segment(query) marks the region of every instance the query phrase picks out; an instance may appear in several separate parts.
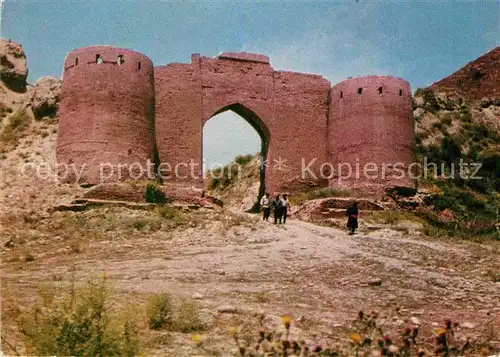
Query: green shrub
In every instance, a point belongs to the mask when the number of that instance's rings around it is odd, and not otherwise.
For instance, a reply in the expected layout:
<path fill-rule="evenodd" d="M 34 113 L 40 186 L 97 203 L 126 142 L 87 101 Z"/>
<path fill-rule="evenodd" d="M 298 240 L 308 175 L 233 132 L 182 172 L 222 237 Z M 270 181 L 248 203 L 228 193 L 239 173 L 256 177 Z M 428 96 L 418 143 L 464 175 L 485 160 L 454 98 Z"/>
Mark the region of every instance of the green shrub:
<path fill-rule="evenodd" d="M 23 133 L 28 126 L 30 117 L 24 109 L 20 109 L 13 113 L 4 120 L 4 124 L 0 133 L 0 139 L 5 142 L 10 141 L 15 141 L 22 137 Z"/>
<path fill-rule="evenodd" d="M 462 122 L 472 123 L 472 116 L 470 112 L 469 112 L 467 108 L 465 108 L 465 109 L 461 111 L 460 118 Z"/>
<path fill-rule="evenodd" d="M 157 294 L 150 297 L 146 307 L 146 311 L 148 322 L 150 328 L 155 330 L 163 328 L 170 326 L 172 319 L 172 308 L 170 296 L 167 294 Z"/>
<path fill-rule="evenodd" d="M 246 154 L 248 155 L 238 155 L 234 160 L 237 164 L 242 165 L 242 166 L 248 164 L 255 156 L 251 154 Z"/>
<path fill-rule="evenodd" d="M 440 107 L 438 103 L 434 93 L 432 90 L 425 88 L 418 88 L 415 92 L 415 96 L 421 97 L 424 99 L 426 108 L 430 111 L 434 112 L 440 109 Z"/>
<path fill-rule="evenodd" d="M 436 121 L 438 122 L 433 123 L 433 128 L 438 129 L 436 130 L 443 131 L 445 129 L 444 124 L 440 121 Z"/>
<path fill-rule="evenodd" d="M 217 188 L 217 187 L 224 188 L 226 187 L 237 178 L 240 173 L 240 167 L 241 165 L 236 162 L 232 162 L 225 166 L 216 168 L 208 173 L 207 175 L 209 178 L 207 186 L 207 190 L 213 190 Z M 241 159 L 243 163 L 245 159 Z"/>
<path fill-rule="evenodd" d="M 146 202 L 151 203 L 156 203 L 163 204 L 167 202 L 167 199 L 163 191 L 154 184 L 150 183 L 146 186 L 145 190 L 144 195 Z"/>
<path fill-rule="evenodd" d="M 470 75 L 473 81 L 479 81 L 483 78 L 484 78 L 486 74 L 475 68 L 471 70 Z"/>
<path fill-rule="evenodd" d="M 204 330 L 205 327 L 200 317 L 200 309 L 198 305 L 195 301 L 191 300 L 183 300 L 177 307 L 174 312 L 174 319 L 172 325 L 172 330 L 186 333 Z"/>
<path fill-rule="evenodd" d="M 161 207 L 157 207 L 156 210 L 157 215 L 168 220 L 178 220 L 182 218 L 182 216 L 181 212 L 177 209 L 173 207 L 169 206 L 163 206 Z"/>
<path fill-rule="evenodd" d="M 450 126 L 453 120 L 454 115 L 450 113 L 444 113 L 441 119 L 441 123 L 446 126 Z"/>
<path fill-rule="evenodd" d="M 134 222 L 133 222 L 132 226 L 136 229 L 139 230 L 143 229 L 147 224 L 148 222 L 144 220 L 138 220 Z"/>
<path fill-rule="evenodd" d="M 100 356 L 136 356 L 139 352 L 139 344 L 138 325 L 128 314 L 120 313 L 111 314 L 108 304 L 109 298 L 106 282 L 104 278 L 100 283 L 89 282 L 87 286 L 78 289 L 72 288 L 67 292 L 57 295 L 51 290 L 41 290 L 39 294 L 42 300 L 41 306 L 36 306 L 31 313 L 22 318 L 22 331 L 26 337 L 29 345 L 37 355 Z"/>

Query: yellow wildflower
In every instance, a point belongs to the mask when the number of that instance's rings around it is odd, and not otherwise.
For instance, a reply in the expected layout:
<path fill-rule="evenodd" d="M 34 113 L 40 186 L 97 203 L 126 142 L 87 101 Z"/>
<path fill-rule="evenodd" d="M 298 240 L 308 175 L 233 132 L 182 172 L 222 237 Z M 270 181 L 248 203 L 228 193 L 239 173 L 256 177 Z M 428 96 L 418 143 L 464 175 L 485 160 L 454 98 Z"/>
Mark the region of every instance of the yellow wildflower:
<path fill-rule="evenodd" d="M 230 334 L 232 337 L 236 337 L 238 334 L 240 330 L 240 328 L 238 327 L 231 327 L 229 330 Z"/>
<path fill-rule="evenodd" d="M 191 339 L 194 343 L 198 345 L 201 344 L 202 340 L 202 339 L 201 335 L 197 334 L 198 335 L 193 335 L 191 338 Z"/>
<path fill-rule="evenodd" d="M 282 318 L 283 325 L 284 325 L 286 329 L 289 329 L 292 321 L 292 317 L 291 314 L 284 314 Z"/>
<path fill-rule="evenodd" d="M 447 330 L 443 328 L 439 328 L 441 329 L 438 329 L 435 331 L 436 335 L 439 335 L 437 336 L 445 334 L 447 331 Z"/>
<path fill-rule="evenodd" d="M 361 344 L 362 338 L 360 334 L 356 333 L 353 333 L 349 335 L 349 337 L 352 341 L 353 343 L 357 344 Z"/>

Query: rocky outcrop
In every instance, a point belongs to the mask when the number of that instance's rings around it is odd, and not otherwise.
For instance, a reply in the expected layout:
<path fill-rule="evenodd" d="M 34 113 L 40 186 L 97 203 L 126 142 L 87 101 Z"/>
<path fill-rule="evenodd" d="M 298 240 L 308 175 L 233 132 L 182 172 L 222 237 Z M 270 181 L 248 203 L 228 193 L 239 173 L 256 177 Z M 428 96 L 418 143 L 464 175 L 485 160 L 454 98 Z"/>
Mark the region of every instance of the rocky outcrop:
<path fill-rule="evenodd" d="M 28 71 L 26 57 L 23 49 L 21 45 L 6 39 L 0 39 L 0 77 L 7 87 L 13 90 L 22 92 L 26 90 L 26 79 L 28 75 Z"/>
<path fill-rule="evenodd" d="M 321 221 L 333 218 L 340 218 L 344 219 L 346 215 L 346 209 L 353 199 L 352 198 L 336 197 L 330 197 L 328 198 L 317 199 L 308 201 L 296 209 L 293 209 L 293 216 L 300 219 L 308 221 Z M 363 215 L 368 215 L 375 211 L 382 211 L 386 208 L 377 202 L 362 198 L 356 198 L 359 210 L 363 211 Z"/>
<path fill-rule="evenodd" d="M 147 181 L 129 182 L 103 183 L 89 188 L 77 201 L 81 200 L 88 201 L 113 202 L 125 202 L 146 203 L 145 192 Z M 203 190 L 189 185 L 179 185 L 168 183 L 155 186 L 158 190 L 163 192 L 168 202 L 181 202 L 194 205 L 205 206 L 209 206 L 213 205 L 222 206 L 220 200 L 208 195 L 205 196 Z"/>
<path fill-rule="evenodd" d="M 51 117 L 55 116 L 59 107 L 59 102 L 62 83 L 60 79 L 53 77 L 41 77 L 30 92 L 30 99 L 32 110 L 35 116 L 35 118 L 40 119 L 44 117 Z"/>

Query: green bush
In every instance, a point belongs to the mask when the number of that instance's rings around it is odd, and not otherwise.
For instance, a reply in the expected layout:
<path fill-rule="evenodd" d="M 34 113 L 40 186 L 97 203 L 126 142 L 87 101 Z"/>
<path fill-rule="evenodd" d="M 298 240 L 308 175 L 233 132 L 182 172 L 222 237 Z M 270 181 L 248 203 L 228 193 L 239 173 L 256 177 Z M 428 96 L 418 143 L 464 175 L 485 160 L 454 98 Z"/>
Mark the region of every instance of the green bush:
<path fill-rule="evenodd" d="M 438 122 L 433 123 L 433 128 L 434 128 L 440 131 L 443 131 L 445 128 L 444 124 L 440 121 L 436 121 Z"/>
<path fill-rule="evenodd" d="M 434 112 L 440 109 L 440 107 L 438 103 L 434 93 L 432 90 L 425 88 L 418 88 L 415 92 L 415 97 L 420 97 L 424 98 L 425 106 L 429 111 Z"/>
<path fill-rule="evenodd" d="M 472 116 L 468 109 L 466 108 L 461 111 L 460 118 L 461 121 L 467 123 L 471 123 L 472 121 Z"/>
<path fill-rule="evenodd" d="M 144 220 L 138 220 L 134 222 L 133 223 L 133 227 L 138 230 L 140 230 L 144 228 L 147 224 L 148 222 Z"/>
<path fill-rule="evenodd" d="M 106 280 L 102 279 L 99 283 L 89 282 L 87 286 L 78 289 L 72 288 L 67 292 L 57 295 L 53 291 L 43 290 L 39 292 L 42 302 L 41 306 L 36 306 L 31 313 L 22 317 L 22 330 L 30 347 L 32 347 L 36 355 L 94 356 L 136 356 L 139 352 L 139 340 L 138 325 L 129 315 L 122 312 L 111 314 L 109 307 L 109 298 Z"/>
<path fill-rule="evenodd" d="M 157 207 L 156 210 L 157 215 L 168 220 L 178 220 L 182 219 L 182 215 L 180 211 L 177 209 L 173 207 L 169 206 L 164 206 L 160 207 Z"/>
<path fill-rule="evenodd" d="M 30 117 L 24 109 L 20 109 L 9 116 L 4 120 L 4 124 L 0 133 L 0 139 L 6 142 L 11 141 L 15 141 L 22 137 L 23 133 L 28 126 Z"/>
<path fill-rule="evenodd" d="M 145 190 L 144 195 L 146 202 L 151 203 L 156 203 L 163 204 L 167 202 L 167 199 L 163 191 L 154 184 L 150 183 L 146 186 Z"/>
<path fill-rule="evenodd" d="M 224 188 L 226 187 L 237 178 L 240 172 L 240 167 L 241 165 L 236 162 L 233 162 L 225 166 L 217 168 L 208 173 L 209 179 L 207 187 L 208 190 L 213 190 L 217 188 L 217 187 Z M 244 162 L 244 159 L 241 160 Z"/>
<path fill-rule="evenodd" d="M 255 156 L 251 154 L 246 154 L 248 155 L 238 155 L 234 160 L 237 164 L 242 165 L 242 166 L 248 164 Z"/>
<path fill-rule="evenodd" d="M 479 81 L 483 78 L 484 78 L 486 74 L 477 69 L 472 69 L 470 73 L 471 77 L 473 80 L 474 81 Z"/>
<path fill-rule="evenodd" d="M 150 328 L 155 330 L 168 327 L 172 321 L 172 308 L 170 296 L 167 294 L 157 294 L 150 297 L 146 307 L 146 311 L 148 322 Z"/>
<path fill-rule="evenodd" d="M 174 312 L 174 319 L 172 325 L 172 330 L 186 333 L 205 330 L 205 326 L 201 320 L 200 315 L 200 309 L 198 305 L 195 301 L 191 300 L 183 300 L 177 307 Z"/>
<path fill-rule="evenodd" d="M 446 113 L 444 114 L 443 114 L 441 119 L 441 123 L 446 126 L 450 126 L 453 120 L 454 115 L 450 113 Z"/>

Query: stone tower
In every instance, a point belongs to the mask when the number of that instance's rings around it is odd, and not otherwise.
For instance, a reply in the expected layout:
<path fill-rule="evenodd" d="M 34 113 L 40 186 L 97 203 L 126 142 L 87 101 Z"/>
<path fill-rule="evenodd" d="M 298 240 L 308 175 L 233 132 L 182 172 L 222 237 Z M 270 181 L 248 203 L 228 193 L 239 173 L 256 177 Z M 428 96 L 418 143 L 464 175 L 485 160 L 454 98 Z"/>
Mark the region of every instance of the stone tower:
<path fill-rule="evenodd" d="M 67 55 L 64 65 L 63 82 L 61 97 L 59 135 L 57 143 L 57 164 L 66 166 L 68 170 L 60 169 L 60 177 L 63 182 L 74 182 L 79 174 L 79 184 L 131 178 L 135 179 L 146 178 L 154 168 L 148 161 L 154 162 L 154 70 L 152 61 L 146 56 L 130 50 L 107 46 L 94 46 L 74 50 Z"/>
<path fill-rule="evenodd" d="M 330 186 L 340 188 L 355 188 L 362 191 L 379 191 L 385 187 L 390 186 L 412 187 L 413 183 L 408 174 L 408 168 L 413 161 L 413 151 L 412 146 L 414 134 L 412 112 L 412 98 L 409 83 L 403 79 L 387 76 L 367 76 L 348 79 L 332 87 L 330 95 L 329 146 L 332 161 L 336 169 L 341 163 L 343 169 L 331 179 Z M 347 178 L 348 165 L 352 170 L 351 176 Z"/>

